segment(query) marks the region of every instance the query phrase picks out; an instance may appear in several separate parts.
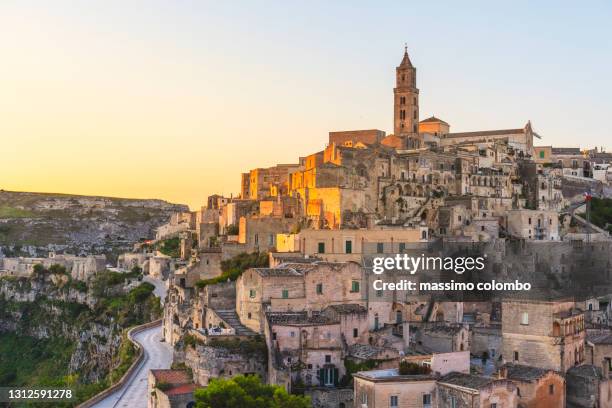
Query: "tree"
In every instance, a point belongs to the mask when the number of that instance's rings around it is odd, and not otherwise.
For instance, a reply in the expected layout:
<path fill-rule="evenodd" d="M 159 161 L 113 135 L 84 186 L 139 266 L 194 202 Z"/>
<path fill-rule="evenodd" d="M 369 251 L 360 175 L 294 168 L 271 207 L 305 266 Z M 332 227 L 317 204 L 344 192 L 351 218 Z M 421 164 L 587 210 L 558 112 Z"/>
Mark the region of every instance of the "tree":
<path fill-rule="evenodd" d="M 196 390 L 195 394 L 195 398 L 198 408 L 231 408 L 235 407 L 246 408 L 306 408 L 311 406 L 309 398 L 290 394 L 283 388 L 278 386 L 263 384 L 258 376 L 244 376 L 240 375 L 231 379 L 213 379 L 206 388 Z"/>

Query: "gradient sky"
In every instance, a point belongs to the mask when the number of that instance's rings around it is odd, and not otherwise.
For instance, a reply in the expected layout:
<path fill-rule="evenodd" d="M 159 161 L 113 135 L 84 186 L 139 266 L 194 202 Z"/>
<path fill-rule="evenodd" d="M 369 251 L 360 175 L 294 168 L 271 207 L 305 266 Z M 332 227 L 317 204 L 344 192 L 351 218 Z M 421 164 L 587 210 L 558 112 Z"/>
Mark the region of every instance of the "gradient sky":
<path fill-rule="evenodd" d="M 198 208 L 210 193 L 237 194 L 241 173 L 247 169 L 297 161 L 298 157 L 323 149 L 329 130 L 377 128 L 392 131 L 392 92 L 395 66 L 400 62 L 406 41 L 413 64 L 417 65 L 422 119 L 434 114 L 450 123 L 452 132 L 521 127 L 530 119 L 545 145 L 590 147 L 610 145 L 611 126 L 612 7 L 610 2 L 460 2 L 306 2 L 102 1 L 0 1 L 0 189 L 168 199 Z"/>

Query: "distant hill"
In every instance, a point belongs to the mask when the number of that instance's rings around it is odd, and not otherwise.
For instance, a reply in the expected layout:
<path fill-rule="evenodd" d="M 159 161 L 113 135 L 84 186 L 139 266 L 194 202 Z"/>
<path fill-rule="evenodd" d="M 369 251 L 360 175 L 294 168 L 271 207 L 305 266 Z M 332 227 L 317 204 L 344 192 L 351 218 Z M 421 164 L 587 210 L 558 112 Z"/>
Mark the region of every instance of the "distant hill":
<path fill-rule="evenodd" d="M 143 239 L 153 238 L 157 227 L 167 221 L 173 212 L 189 210 L 186 205 L 169 203 L 159 199 L 136 199 L 45 193 L 15 192 L 0 190 L 0 248 L 5 255 L 27 255 L 42 254 L 51 249 L 77 254 L 82 253 L 100 253 L 119 252 L 131 247 L 133 243 Z"/>

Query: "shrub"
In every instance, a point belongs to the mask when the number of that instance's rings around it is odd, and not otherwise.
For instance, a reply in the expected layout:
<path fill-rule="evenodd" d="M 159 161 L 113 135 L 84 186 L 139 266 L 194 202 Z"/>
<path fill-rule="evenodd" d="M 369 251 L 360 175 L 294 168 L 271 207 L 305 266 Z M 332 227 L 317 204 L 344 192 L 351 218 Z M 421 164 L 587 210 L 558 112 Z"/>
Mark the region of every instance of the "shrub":
<path fill-rule="evenodd" d="M 406 361 L 401 361 L 399 365 L 399 375 L 418 375 L 427 374 L 431 373 L 431 369 L 429 367 L 418 365 L 418 364 Z"/>

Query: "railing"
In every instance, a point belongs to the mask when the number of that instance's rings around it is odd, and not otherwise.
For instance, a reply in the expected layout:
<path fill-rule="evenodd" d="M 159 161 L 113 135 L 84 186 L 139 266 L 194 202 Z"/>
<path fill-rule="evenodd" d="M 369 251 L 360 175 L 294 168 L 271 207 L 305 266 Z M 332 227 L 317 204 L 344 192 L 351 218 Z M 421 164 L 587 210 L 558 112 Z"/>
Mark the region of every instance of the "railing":
<path fill-rule="evenodd" d="M 162 324 L 162 319 L 161 319 L 131 328 L 128 332 L 127 336 L 129 341 L 137 348 L 138 355 L 136 359 L 124 374 L 119 381 L 82 403 L 76 406 L 76 408 L 88 408 L 93 406 L 119 390 L 128 383 L 130 379 L 138 370 L 145 359 L 145 355 L 144 350 L 141 344 L 133 338 L 134 335 L 148 329 Z"/>

